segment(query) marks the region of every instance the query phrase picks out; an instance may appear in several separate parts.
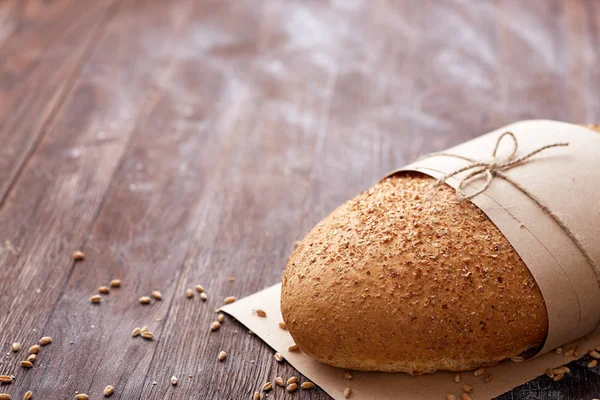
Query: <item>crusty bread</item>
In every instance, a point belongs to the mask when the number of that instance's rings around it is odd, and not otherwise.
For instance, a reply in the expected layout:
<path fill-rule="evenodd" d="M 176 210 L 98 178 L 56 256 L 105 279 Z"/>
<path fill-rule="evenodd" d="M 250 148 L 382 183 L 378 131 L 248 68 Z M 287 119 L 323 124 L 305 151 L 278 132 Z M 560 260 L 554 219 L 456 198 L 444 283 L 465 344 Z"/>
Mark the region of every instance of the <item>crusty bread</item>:
<path fill-rule="evenodd" d="M 493 364 L 543 344 L 548 328 L 546 308 L 540 291 L 527 267 L 497 227 L 471 201 L 458 202 L 453 189 L 446 185 L 431 189 L 432 178 L 416 173 L 407 173 L 388 178 L 343 204 L 308 233 L 290 256 L 282 284 L 281 309 L 290 334 L 305 353 L 322 362 L 346 369 L 405 372 L 416 375 L 440 370 L 463 371 Z M 599 131 L 598 126 L 588 126 Z"/>

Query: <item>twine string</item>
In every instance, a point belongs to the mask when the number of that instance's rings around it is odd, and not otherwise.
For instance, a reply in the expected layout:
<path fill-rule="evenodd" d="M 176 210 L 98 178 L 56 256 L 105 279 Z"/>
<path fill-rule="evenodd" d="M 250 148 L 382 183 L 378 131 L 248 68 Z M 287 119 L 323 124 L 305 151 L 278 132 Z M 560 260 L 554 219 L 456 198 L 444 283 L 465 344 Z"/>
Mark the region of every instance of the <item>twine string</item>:
<path fill-rule="evenodd" d="M 600 278 L 600 269 L 595 261 L 576 236 L 556 214 L 531 192 L 503 172 L 522 164 L 539 153 L 551 148 L 568 146 L 569 144 L 565 142 L 554 143 L 542 146 L 520 157 L 516 157 L 518 149 L 518 142 L 515 135 L 508 131 L 500 135 L 493 150 L 491 161 L 487 162 L 481 161 L 457 154 L 443 152 L 426 155 L 422 159 L 440 156 L 456 158 L 468 161 L 470 164 L 444 175 L 435 181 L 434 186 L 438 186 L 444 183 L 450 178 L 464 172 L 470 171 L 460 181 L 455 190 L 458 200 L 469 200 L 486 191 L 490 186 L 495 177 L 503 179 L 509 183 L 532 200 L 535 204 L 554 220 L 573 242 L 585 257 Z M 471 179 L 483 177 L 487 180 L 481 187 L 471 194 L 464 193 L 463 188 Z M 498 151 L 503 138 L 510 138 L 512 142 L 512 150 L 509 156 L 503 159 L 498 157 Z"/>

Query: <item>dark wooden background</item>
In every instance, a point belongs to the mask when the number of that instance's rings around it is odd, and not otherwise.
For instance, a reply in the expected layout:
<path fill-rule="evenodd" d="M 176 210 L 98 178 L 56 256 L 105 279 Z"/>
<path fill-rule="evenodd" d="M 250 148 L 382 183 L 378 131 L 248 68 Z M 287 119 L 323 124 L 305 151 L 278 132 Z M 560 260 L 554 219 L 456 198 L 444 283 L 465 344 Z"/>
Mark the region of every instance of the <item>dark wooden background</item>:
<path fill-rule="evenodd" d="M 106 384 L 116 386 L 115 399 L 246 399 L 276 375 L 289 377 L 296 372 L 289 365 L 274 363 L 270 349 L 235 321 L 227 320 L 219 332 L 208 334 L 208 327 L 225 296 L 245 296 L 279 281 L 293 242 L 344 200 L 369 187 L 388 171 L 418 157 L 522 118 L 551 118 L 583 123 L 600 122 L 600 1 L 561 1 L 265 0 L 172 0 L 168 1 L 0 0 L 0 351 L 0 373 L 14 373 L 18 381 L 0 388 L 18 400 L 30 389 L 36 399 L 69 399 L 79 390 L 98 400 Z M 584 368 L 557 384 L 541 378 L 502 399 L 590 399 L 600 392 L 600 377 Z M 32 370 L 17 367 L 27 351 L 6 354 L 15 340 L 28 347 L 46 334 L 55 342 L 41 351 Z M 96 289 L 117 276 L 124 284 L 95 307 L 88 300 Z M 321 390 L 289 394 L 277 390 L 269 398 L 328 399 Z M 148 325 L 158 338 L 154 343 L 129 337 L 134 326 Z M 206 286 L 210 300 L 186 299 L 184 291 L 198 282 Z M 142 307 L 136 299 L 156 289 L 162 291 L 165 300 Z M 87 261 L 74 264 L 70 254 L 83 248 Z M 230 353 L 225 363 L 215 361 L 220 349 Z M 173 374 L 181 379 L 176 389 L 168 381 Z"/>

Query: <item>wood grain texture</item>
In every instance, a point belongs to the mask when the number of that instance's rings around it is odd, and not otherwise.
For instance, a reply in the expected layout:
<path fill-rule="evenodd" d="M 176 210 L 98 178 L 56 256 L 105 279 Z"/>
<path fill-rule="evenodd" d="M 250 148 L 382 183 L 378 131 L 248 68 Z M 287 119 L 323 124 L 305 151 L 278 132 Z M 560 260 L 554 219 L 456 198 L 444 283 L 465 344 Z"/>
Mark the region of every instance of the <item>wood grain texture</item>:
<path fill-rule="evenodd" d="M 13 340 L 27 348 L 43 334 L 51 335 L 55 342 L 42 350 L 32 370 L 17 367 L 25 352 L 0 358 L 0 373 L 15 373 L 17 381 L 0 389 L 20 399 L 30 389 L 36 398 L 64 399 L 79 391 L 99 399 L 105 385 L 114 385 L 114 399 L 248 399 L 268 380 L 298 374 L 289 365 L 272 360 L 273 351 L 234 320 L 227 319 L 218 331 L 210 333 L 208 328 L 225 296 L 243 297 L 277 282 L 295 241 L 342 202 L 365 189 L 389 171 L 427 152 L 439 150 L 518 119 L 552 118 L 581 123 L 599 121 L 600 4 L 592 1 L 461 1 L 359 0 L 301 1 L 206 0 L 86 2 L 40 1 L 0 2 L 0 70 L 0 256 L 0 350 L 8 351 Z M 599 373 L 574 362 L 570 378 L 556 383 L 543 376 L 499 398 L 506 399 L 590 399 L 600 393 Z M 103 298 L 100 306 L 88 303 L 97 288 L 118 276 L 124 285 Z M 267 398 L 328 399 L 320 389 L 289 394 L 278 388 Z M 134 327 L 147 325 L 157 338 L 153 343 L 129 336 Z M 186 298 L 184 291 L 198 283 L 205 285 L 210 299 Z M 143 307 L 136 299 L 160 289 L 164 299 Z M 86 261 L 74 264 L 70 254 L 80 247 L 87 253 Z M 216 361 L 220 349 L 230 354 L 225 362 Z M 179 376 L 177 388 L 170 384 L 171 375 Z"/>
<path fill-rule="evenodd" d="M 0 2 L 0 87 L 0 206 L 5 200 L 6 194 L 17 178 L 62 104 L 73 83 L 73 77 L 78 75 L 81 67 L 94 49 L 105 22 L 110 16 L 110 1 L 101 1 L 88 3 L 65 0 L 49 2 L 39 1 Z"/>

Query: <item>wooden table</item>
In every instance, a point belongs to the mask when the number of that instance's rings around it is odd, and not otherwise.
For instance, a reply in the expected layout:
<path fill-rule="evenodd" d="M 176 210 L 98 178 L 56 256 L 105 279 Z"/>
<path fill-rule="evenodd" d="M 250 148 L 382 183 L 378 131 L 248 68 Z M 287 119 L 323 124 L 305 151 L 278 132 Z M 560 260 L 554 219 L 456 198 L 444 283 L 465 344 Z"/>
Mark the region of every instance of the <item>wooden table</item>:
<path fill-rule="evenodd" d="M 95 1 L 73 0 L 0 0 L 0 325 L 1 373 L 15 374 L 17 382 L 0 388 L 18 400 L 30 389 L 36 399 L 70 399 L 78 391 L 99 399 L 106 384 L 115 386 L 114 399 L 247 399 L 276 375 L 288 377 L 296 373 L 289 365 L 273 362 L 271 349 L 234 320 L 226 320 L 219 332 L 208 331 L 225 296 L 243 297 L 279 281 L 293 242 L 342 202 L 373 184 L 384 174 L 424 153 L 441 149 L 513 121 L 530 118 L 551 118 L 577 122 L 600 122 L 600 3 L 592 1 L 509 1 L 245 0 Z M 554 383 L 543 377 L 501 399 L 590 399 L 600 393 L 600 378 L 581 361 L 569 379 Z M 31 370 L 17 366 L 42 335 L 52 336 L 53 344 L 42 348 Z M 267 398 L 328 399 L 321 390 L 289 394 L 278 389 Z M 115 277 L 124 283 L 94 306 L 88 299 Z M 184 290 L 200 283 L 207 289 L 209 300 L 187 299 Z M 157 336 L 153 342 L 131 337 L 133 328 L 145 325 Z M 144 307 L 137 299 L 159 289 L 164 298 Z M 72 253 L 80 248 L 87 254 L 84 262 L 73 262 Z M 220 349 L 230 354 L 223 364 L 216 360 Z M 12 341 L 24 346 L 18 354 L 9 351 Z M 180 378 L 176 388 L 169 383 L 173 374 Z"/>

